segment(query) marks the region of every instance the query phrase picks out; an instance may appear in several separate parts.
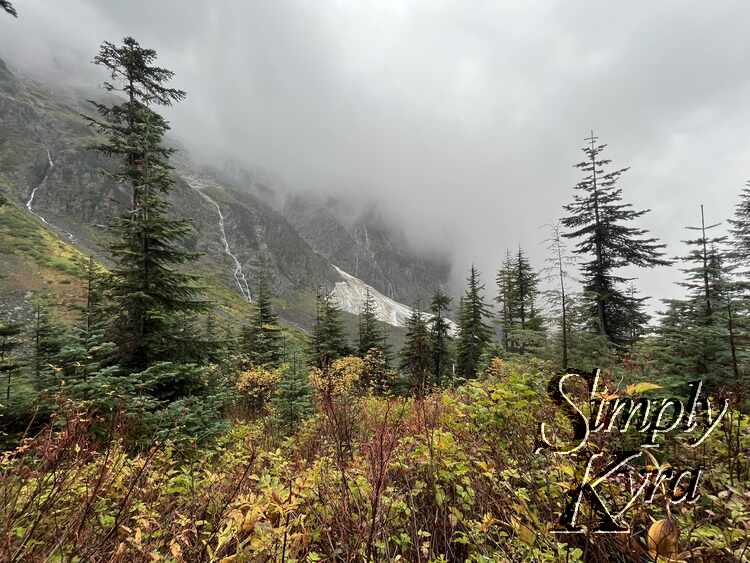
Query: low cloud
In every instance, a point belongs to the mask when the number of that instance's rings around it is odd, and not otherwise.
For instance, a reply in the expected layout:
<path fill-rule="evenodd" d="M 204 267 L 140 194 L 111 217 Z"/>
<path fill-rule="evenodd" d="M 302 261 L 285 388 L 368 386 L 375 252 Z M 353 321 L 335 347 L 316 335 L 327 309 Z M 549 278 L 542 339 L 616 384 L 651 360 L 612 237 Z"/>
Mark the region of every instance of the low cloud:
<path fill-rule="evenodd" d="M 160 53 L 160 63 L 176 71 L 175 84 L 189 92 L 188 100 L 168 113 L 176 136 L 207 160 L 234 159 L 271 170 L 293 189 L 342 193 L 358 201 L 374 200 L 401 224 L 414 245 L 452 253 L 458 280 L 472 261 L 481 267 L 489 286 L 506 248 L 526 247 L 539 267 L 545 255 L 543 225 L 560 216 L 579 177 L 572 165 L 582 157 L 579 148 L 591 128 L 610 146 L 609 155 L 617 166 L 632 166 L 621 182 L 626 200 L 651 211 L 641 223 L 668 243 L 670 255 L 683 254 L 684 226 L 696 223 L 703 202 L 710 223 L 727 219 L 746 177 L 748 105 L 750 44 L 745 37 L 750 5 L 668 1 L 607 4 L 575 1 L 510 3 L 445 1 L 379 2 L 300 1 L 242 2 L 71 0 L 61 3 L 18 0 L 19 19 L 0 18 L 0 55 L 17 68 L 45 78 L 95 84 L 104 77 L 89 63 L 101 42 L 131 35 Z M 638 273 L 644 293 L 659 298 L 678 294 L 679 272 L 674 268 Z"/>

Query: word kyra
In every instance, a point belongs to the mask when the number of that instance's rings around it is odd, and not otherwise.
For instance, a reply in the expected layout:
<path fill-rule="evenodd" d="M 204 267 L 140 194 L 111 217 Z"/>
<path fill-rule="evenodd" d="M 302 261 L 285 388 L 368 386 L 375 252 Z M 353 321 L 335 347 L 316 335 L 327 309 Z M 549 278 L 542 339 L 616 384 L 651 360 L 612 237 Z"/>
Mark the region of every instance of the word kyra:
<path fill-rule="evenodd" d="M 582 500 L 587 497 L 594 511 L 601 515 L 601 524 L 594 532 L 605 533 L 629 532 L 628 526 L 623 523 L 624 515 L 642 495 L 646 503 L 652 503 L 660 486 L 670 504 L 693 503 L 699 498 L 698 487 L 702 472 L 701 468 L 677 471 L 667 464 L 661 466 L 649 451 L 660 447 L 659 436 L 674 432 L 693 433 L 698 426 L 698 410 L 705 414 L 707 425 L 700 435 L 688 441 L 687 446 L 693 448 L 701 445 L 716 428 L 729 409 L 729 401 L 725 400 L 722 410 L 716 414 L 709 398 L 701 399 L 702 381 L 689 382 L 690 392 L 687 404 L 676 398 L 667 398 L 653 401 L 647 398 L 632 399 L 607 395 L 606 388 L 599 390 L 600 372 L 596 370 L 590 374 L 566 373 L 552 380 L 548 389 L 553 399 L 573 423 L 574 445 L 565 449 L 556 449 L 548 437 L 545 422 L 540 425 L 541 443 L 536 452 L 547 449 L 559 455 L 571 455 L 583 448 L 593 433 L 608 433 L 615 429 L 625 433 L 630 427 L 645 436 L 637 451 L 618 452 L 610 463 L 605 464 L 598 460 L 606 455 L 602 452 L 590 454 L 581 484 L 573 492 L 562 516 L 563 529 L 557 533 L 577 533 L 585 531 L 576 524 Z M 618 478 L 624 472 L 630 483 L 631 498 L 619 511 L 613 512 L 599 492 L 599 487 Z M 577 378 L 584 380 L 588 386 L 590 419 L 566 392 L 566 385 Z M 638 472 L 634 470 L 633 465 L 645 465 L 650 462 L 654 469 Z M 633 486 L 633 473 L 639 477 L 640 485 Z M 603 466 L 597 475 L 594 465 Z"/>

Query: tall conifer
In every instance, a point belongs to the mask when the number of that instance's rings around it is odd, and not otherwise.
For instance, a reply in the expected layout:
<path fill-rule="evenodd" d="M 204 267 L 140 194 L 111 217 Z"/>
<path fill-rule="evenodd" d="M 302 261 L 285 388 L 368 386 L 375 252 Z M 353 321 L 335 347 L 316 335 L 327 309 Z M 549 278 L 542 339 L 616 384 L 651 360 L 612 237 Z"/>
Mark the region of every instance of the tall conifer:
<path fill-rule="evenodd" d="M 610 170 L 611 161 L 601 156 L 607 145 L 596 144 L 597 140 L 593 133 L 586 140 L 590 144 L 582 149 L 587 159 L 575 165 L 586 175 L 577 185 L 572 203 L 564 206 L 569 215 L 562 219 L 562 223 L 569 231 L 563 236 L 577 240 L 575 253 L 590 259 L 582 264 L 583 281 L 587 296 L 591 297 L 593 325 L 599 333 L 615 344 L 624 344 L 627 340 L 629 302 L 622 286 L 628 280 L 618 273 L 619 269 L 626 266 L 649 267 L 667 265 L 671 262 L 663 258 L 663 245 L 656 238 L 648 236 L 648 230 L 632 226 L 632 222 L 644 215 L 648 210 L 634 210 L 631 204 L 622 203 L 622 191 L 616 184 L 627 168 Z"/>
<path fill-rule="evenodd" d="M 171 71 L 154 65 L 157 56 L 154 50 L 141 47 L 133 38 L 127 36 L 119 46 L 109 42 L 103 43 L 93 63 L 106 67 L 112 79 L 103 85 L 107 91 L 119 93 L 125 97 L 125 101 L 110 106 L 92 101 L 101 119 L 87 118 L 104 140 L 95 147 L 101 152 L 119 159 L 119 165 L 110 174 L 116 182 L 129 186 L 131 199 L 128 211 L 114 221 L 112 228 L 114 240 L 109 249 L 114 260 L 112 296 L 115 302 L 116 316 L 112 324 L 122 363 L 132 368 L 143 369 L 156 361 L 175 359 L 176 349 L 184 348 L 184 343 L 176 344 L 173 337 L 184 323 L 181 314 L 205 308 L 205 303 L 200 300 L 195 277 L 180 270 L 180 266 L 194 259 L 196 254 L 187 252 L 179 245 L 192 230 L 186 221 L 172 219 L 167 216 L 168 204 L 164 197 L 173 187 L 172 168 L 167 161 L 174 150 L 163 146 L 162 140 L 169 127 L 167 122 L 151 108 L 155 106 L 169 106 L 184 99 L 185 91 L 164 86 L 174 77 Z"/>
<path fill-rule="evenodd" d="M 479 366 L 480 359 L 491 339 L 491 331 L 485 320 L 491 316 L 483 295 L 484 286 L 479 279 L 479 272 L 473 264 L 467 282 L 467 286 L 461 301 L 457 347 L 457 369 L 460 376 L 467 379 L 475 377 Z"/>

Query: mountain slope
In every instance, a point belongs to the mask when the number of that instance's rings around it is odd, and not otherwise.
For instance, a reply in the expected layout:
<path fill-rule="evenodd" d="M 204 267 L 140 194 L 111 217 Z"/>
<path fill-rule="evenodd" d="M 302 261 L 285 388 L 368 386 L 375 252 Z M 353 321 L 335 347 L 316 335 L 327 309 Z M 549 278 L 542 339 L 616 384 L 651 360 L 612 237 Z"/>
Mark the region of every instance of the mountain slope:
<path fill-rule="evenodd" d="M 173 215 L 190 219 L 194 232 L 183 245 L 202 254 L 195 268 L 205 279 L 210 293 L 237 308 L 251 300 L 260 260 L 267 262 L 282 317 L 302 327 L 309 327 L 314 317 L 314 296 L 318 287 L 332 288 L 348 278 L 331 264 L 336 263 L 386 296 L 408 302 L 429 297 L 420 292 L 447 279 L 448 266 L 427 260 L 407 250 L 406 242 L 370 216 L 362 215 L 359 221 L 345 227 L 332 203 L 331 210 L 315 199 L 287 197 L 288 205 L 281 205 L 275 188 L 256 183 L 253 175 L 235 164 L 222 169 L 197 166 L 183 150 L 175 156 L 175 185 L 169 197 Z M 104 172 L 114 164 L 91 149 L 94 136 L 80 113 L 92 114 L 86 93 L 74 90 L 52 89 L 30 80 L 17 78 L 0 59 L 0 193 L 13 209 L 10 215 L 48 237 L 58 238 L 83 256 L 91 254 L 106 264 L 107 223 L 128 208 L 129 189 L 114 183 Z M 7 237 L 0 241 L 0 253 L 18 256 Z"/>

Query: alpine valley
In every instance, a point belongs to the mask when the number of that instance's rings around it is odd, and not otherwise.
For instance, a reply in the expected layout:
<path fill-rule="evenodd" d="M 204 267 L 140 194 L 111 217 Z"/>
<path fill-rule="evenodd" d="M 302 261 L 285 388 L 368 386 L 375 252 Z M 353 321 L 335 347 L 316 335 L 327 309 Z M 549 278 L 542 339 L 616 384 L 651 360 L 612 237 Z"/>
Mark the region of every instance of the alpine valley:
<path fill-rule="evenodd" d="M 268 267 L 279 314 L 287 329 L 295 327 L 308 332 L 314 320 L 316 291 L 330 292 L 346 314 L 349 329 L 354 329 L 366 292 L 374 299 L 377 318 L 391 326 L 391 337 L 397 339 L 415 301 L 428 298 L 430 291 L 447 283 L 451 267 L 446 257 L 424 256 L 411 249 L 406 239 L 374 205 L 361 205 L 309 191 L 281 187 L 262 174 L 231 161 L 199 165 L 175 140 L 170 141 L 178 150 L 172 159 L 176 184 L 169 196 L 172 215 L 190 220 L 194 230 L 186 245 L 188 250 L 201 253 L 197 264 L 208 296 L 225 316 L 241 322 L 251 310 L 260 260 Z M 21 322 L 32 314 L 32 295 L 42 290 L 64 304 L 83 299 L 84 263 L 89 255 L 107 267 L 105 247 L 108 235 L 106 225 L 127 207 L 127 190 L 113 182 L 106 173 L 113 163 L 90 148 L 97 138 L 81 114 L 91 115 L 90 92 L 40 83 L 11 68 L 0 58 L 0 298 L 0 313 L 6 318 Z"/>

